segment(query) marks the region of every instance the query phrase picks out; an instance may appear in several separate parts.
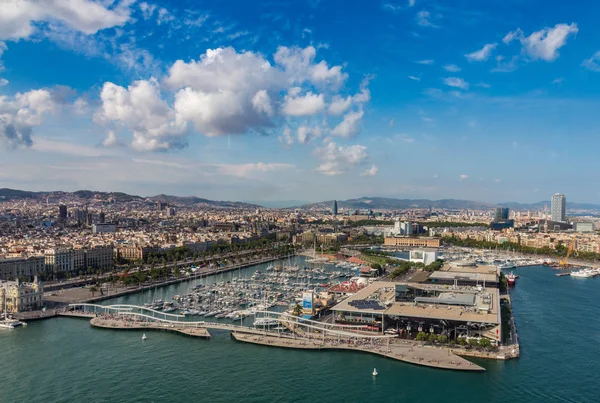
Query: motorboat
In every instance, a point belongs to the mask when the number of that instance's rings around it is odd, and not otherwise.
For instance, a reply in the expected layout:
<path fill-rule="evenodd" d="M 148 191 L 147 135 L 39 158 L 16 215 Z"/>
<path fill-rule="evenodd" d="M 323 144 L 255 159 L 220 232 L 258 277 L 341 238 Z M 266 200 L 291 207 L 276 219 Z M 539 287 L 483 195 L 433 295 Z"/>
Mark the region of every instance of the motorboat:
<path fill-rule="evenodd" d="M 597 274 L 594 270 L 590 269 L 584 269 L 580 270 L 571 272 L 571 276 L 573 277 L 580 278 L 586 278 L 595 277 Z"/>
<path fill-rule="evenodd" d="M 145 334 L 145 332 L 142 336 L 142 340 L 146 340 L 147 338 Z"/>
<path fill-rule="evenodd" d="M 254 326 L 257 327 L 266 327 L 277 326 L 279 325 L 279 321 L 278 319 L 270 318 L 256 318 L 254 322 Z"/>
<path fill-rule="evenodd" d="M 377 376 L 378 374 L 377 370 L 376 369 L 375 367 L 372 374 L 373 376 Z"/>
<path fill-rule="evenodd" d="M 5 318 L 4 320 L 0 320 L 0 328 L 7 328 L 12 329 L 26 325 L 24 322 L 19 322 L 21 321 L 8 319 Z"/>

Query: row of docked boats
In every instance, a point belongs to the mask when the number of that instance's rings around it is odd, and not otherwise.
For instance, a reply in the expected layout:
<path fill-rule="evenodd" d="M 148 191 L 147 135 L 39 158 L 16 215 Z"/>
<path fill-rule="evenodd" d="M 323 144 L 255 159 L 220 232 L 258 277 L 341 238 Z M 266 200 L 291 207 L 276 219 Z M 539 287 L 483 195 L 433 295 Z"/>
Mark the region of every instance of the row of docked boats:
<path fill-rule="evenodd" d="M 595 277 L 600 275 L 600 268 L 585 268 L 579 270 L 569 272 L 571 277 L 580 278 L 588 278 Z"/>

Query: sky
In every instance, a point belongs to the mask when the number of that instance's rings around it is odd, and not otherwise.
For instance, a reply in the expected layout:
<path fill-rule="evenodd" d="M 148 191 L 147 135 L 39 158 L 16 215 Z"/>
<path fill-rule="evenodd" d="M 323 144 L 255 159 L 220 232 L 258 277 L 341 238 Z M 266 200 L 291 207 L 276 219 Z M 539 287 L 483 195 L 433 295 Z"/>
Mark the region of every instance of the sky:
<path fill-rule="evenodd" d="M 197 196 L 211 199 L 264 201 L 287 200 L 317 201 L 367 196 L 440 199 L 451 198 L 493 202 L 538 202 L 560 191 L 571 201 L 599 203 L 600 180 L 595 172 L 600 141 L 600 28 L 595 18 L 600 12 L 600 3 L 520 0 L 391 1 L 293 0 L 288 1 L 190 0 L 7 0 L 0 2 L 0 186 L 28 190 L 79 190 L 119 191 L 141 195 L 168 194 Z"/>

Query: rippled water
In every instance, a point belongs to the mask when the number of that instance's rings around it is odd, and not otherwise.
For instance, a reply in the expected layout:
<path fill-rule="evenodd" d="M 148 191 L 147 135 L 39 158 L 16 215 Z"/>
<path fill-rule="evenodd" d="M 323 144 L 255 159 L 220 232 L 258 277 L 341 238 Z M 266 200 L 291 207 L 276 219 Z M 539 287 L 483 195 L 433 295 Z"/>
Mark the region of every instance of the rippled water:
<path fill-rule="evenodd" d="M 522 358 L 508 362 L 476 361 L 488 370 L 481 374 L 453 372 L 424 368 L 358 352 L 324 352 L 281 349 L 238 343 L 231 339 L 228 332 L 211 331 L 213 338 L 208 341 L 170 333 L 150 332 L 145 342 L 141 342 L 141 332 L 94 329 L 83 319 L 61 318 L 31 323 L 27 328 L 0 331 L 0 362 L 4 363 L 0 376 L 0 402 L 279 402 L 403 402 L 597 402 L 600 389 L 597 372 L 600 356 L 599 292 L 600 279 L 575 279 L 555 276 L 550 268 L 532 267 L 515 270 L 521 276 L 512 294 L 522 349 Z M 169 296 L 185 291 L 190 285 L 183 284 L 156 290 Z M 146 302 L 154 296 L 145 294 L 118 299 L 123 302 Z M 375 380 L 370 374 L 375 366 L 380 375 Z"/>

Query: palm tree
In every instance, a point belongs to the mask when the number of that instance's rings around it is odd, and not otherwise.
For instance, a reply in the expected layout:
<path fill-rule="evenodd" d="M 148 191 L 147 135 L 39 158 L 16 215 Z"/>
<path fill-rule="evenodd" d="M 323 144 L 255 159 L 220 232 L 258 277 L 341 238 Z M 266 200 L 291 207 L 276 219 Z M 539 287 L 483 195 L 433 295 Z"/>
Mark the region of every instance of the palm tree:
<path fill-rule="evenodd" d="M 294 308 L 292 313 L 293 315 L 298 317 L 301 316 L 303 311 L 301 306 L 298 304 L 296 304 Z"/>
<path fill-rule="evenodd" d="M 90 287 L 89 290 L 91 292 L 92 296 L 93 299 L 94 295 L 98 290 L 98 288 L 94 285 Z"/>

